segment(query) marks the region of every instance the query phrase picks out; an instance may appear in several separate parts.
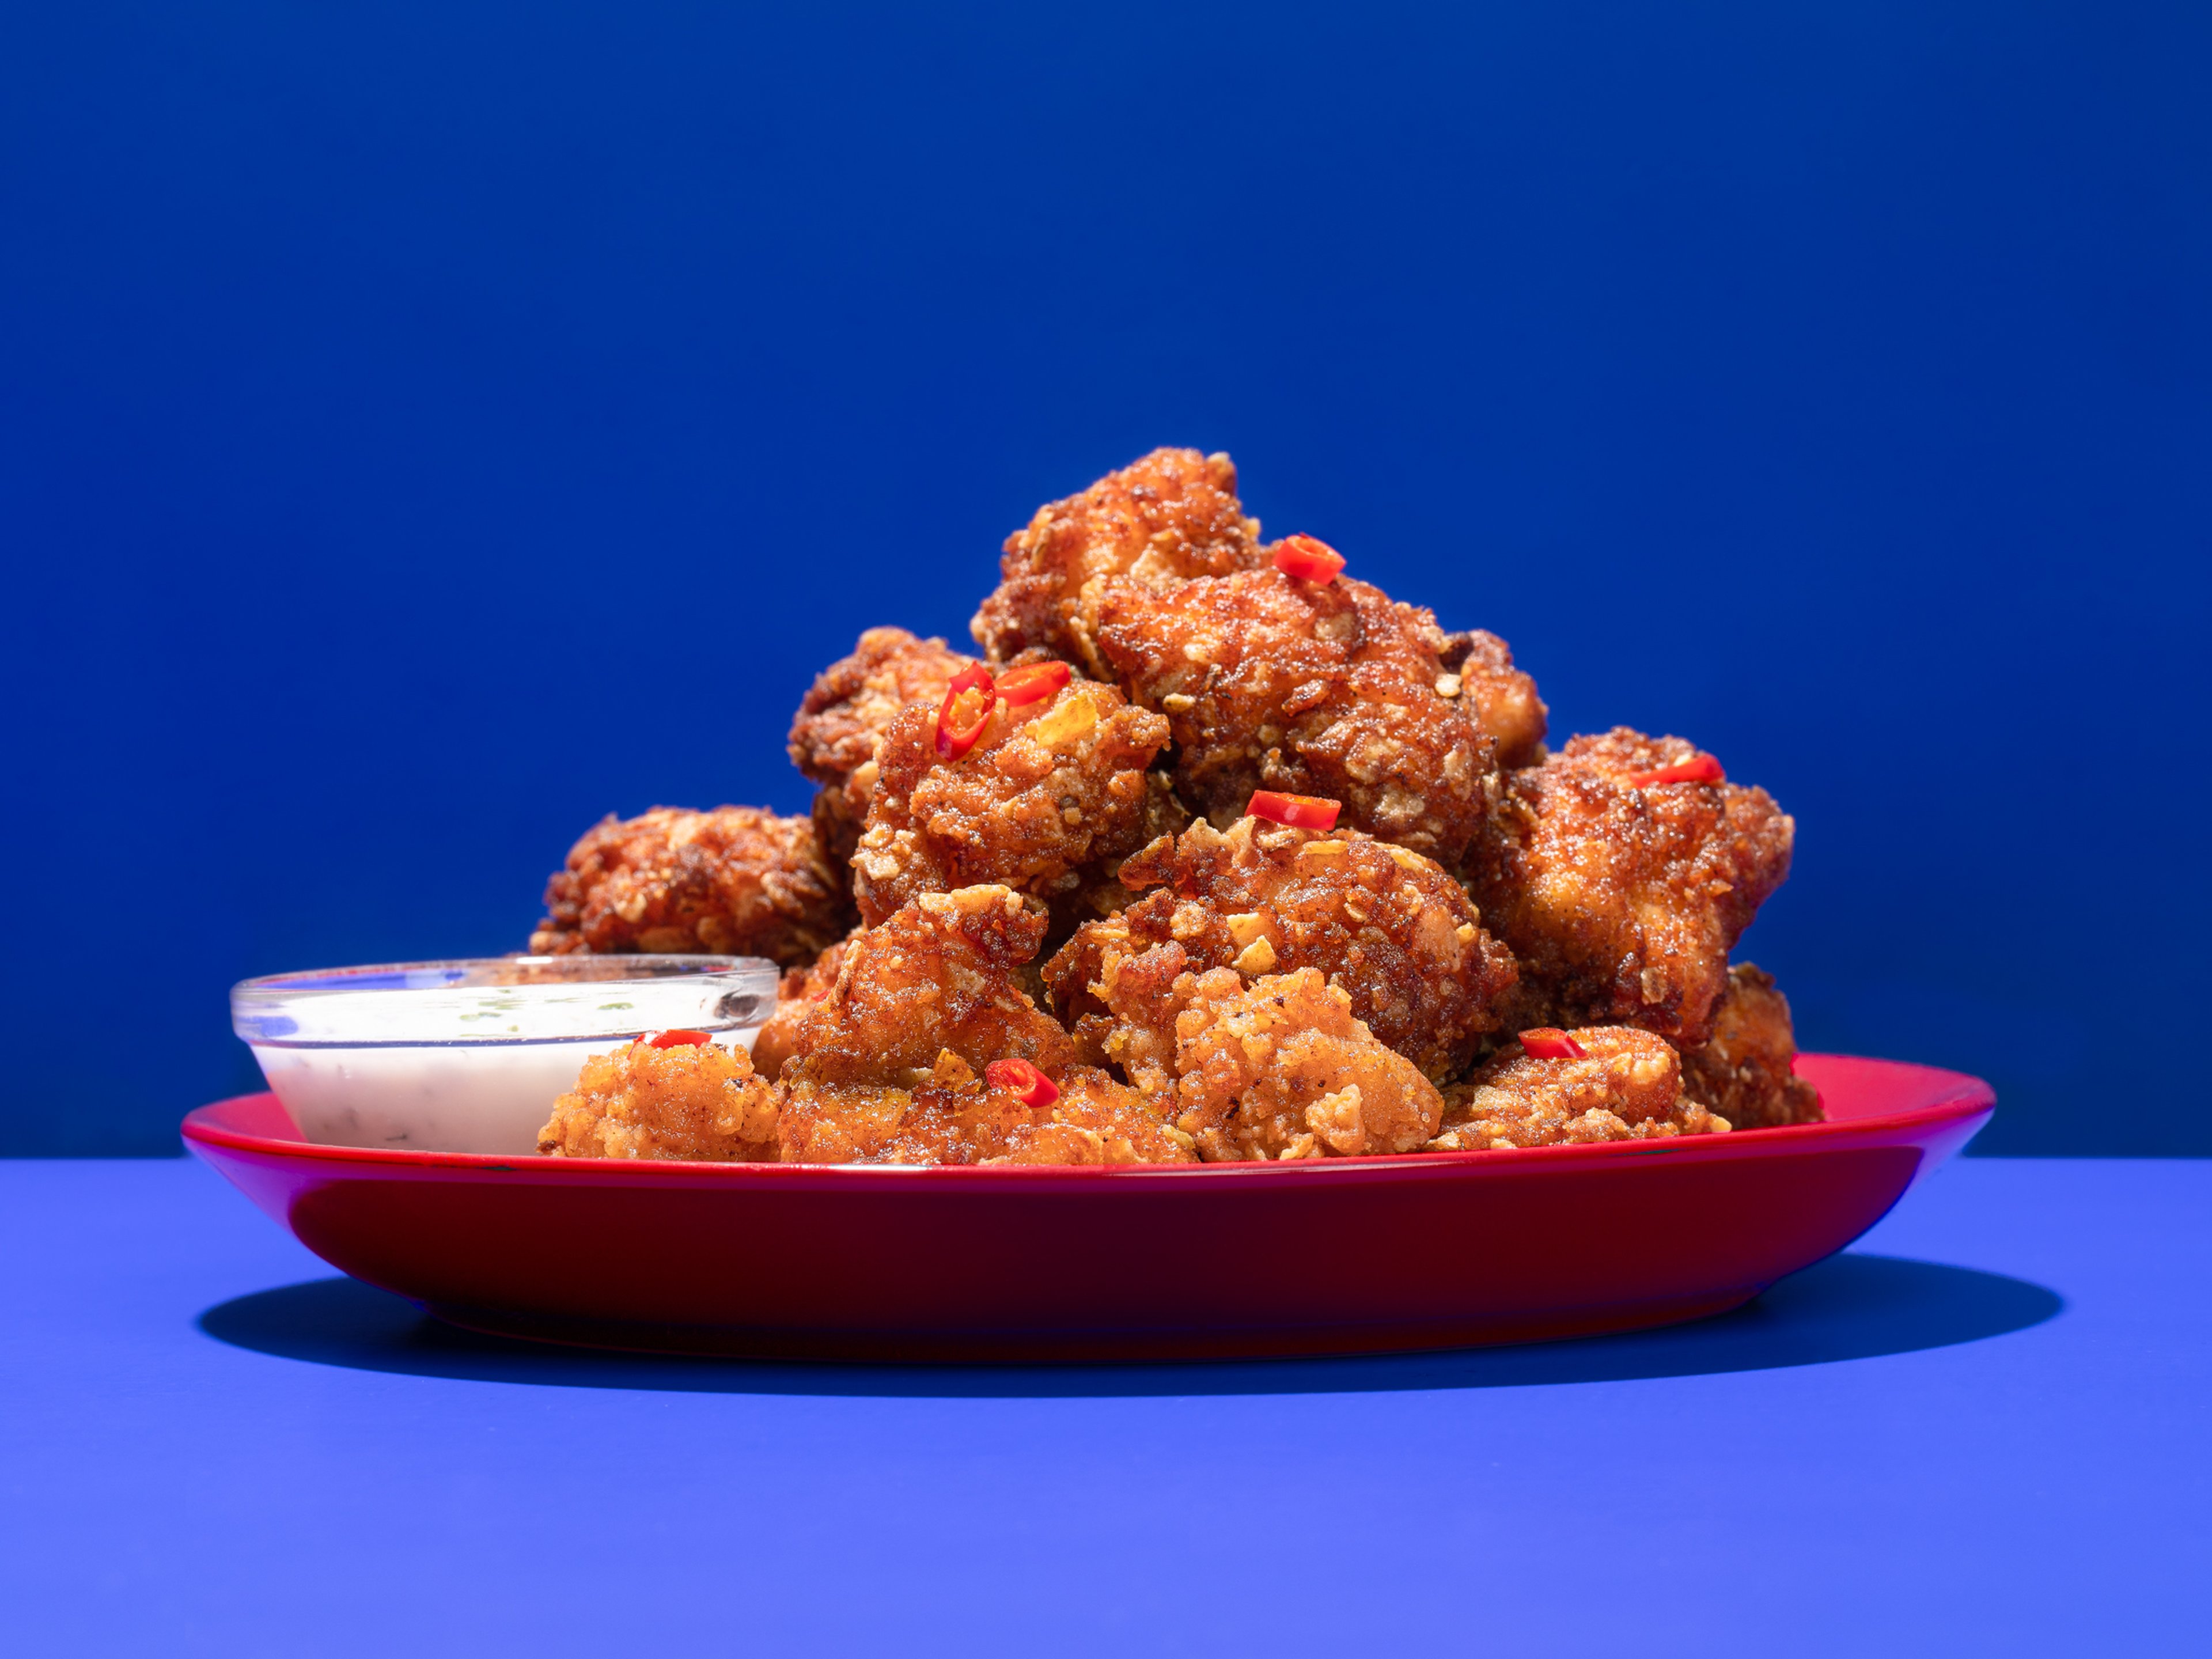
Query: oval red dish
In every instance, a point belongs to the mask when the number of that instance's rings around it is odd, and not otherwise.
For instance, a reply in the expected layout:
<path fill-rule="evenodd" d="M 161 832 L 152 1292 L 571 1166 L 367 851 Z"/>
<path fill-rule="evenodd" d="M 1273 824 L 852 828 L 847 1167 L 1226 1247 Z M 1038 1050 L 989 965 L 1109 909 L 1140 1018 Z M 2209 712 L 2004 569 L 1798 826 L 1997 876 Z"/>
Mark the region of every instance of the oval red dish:
<path fill-rule="evenodd" d="M 1286 1164 L 1118 1168 L 918 1168 L 557 1160 L 339 1147 L 306 1143 L 271 1094 L 241 1097 L 192 1111 L 182 1130 L 190 1146 L 325 1261 L 457 1325 L 514 1336 L 641 1350 L 896 1360 L 1159 1359 L 1381 1351 L 1534 1340 L 1649 1326 L 1723 1312 L 1850 1243 L 1981 1127 L 1995 1106 L 1987 1085 L 1960 1073 L 1868 1059 L 1805 1054 L 1798 1069 L 1820 1089 L 1830 1121 L 1820 1125 L 1657 1141 Z"/>

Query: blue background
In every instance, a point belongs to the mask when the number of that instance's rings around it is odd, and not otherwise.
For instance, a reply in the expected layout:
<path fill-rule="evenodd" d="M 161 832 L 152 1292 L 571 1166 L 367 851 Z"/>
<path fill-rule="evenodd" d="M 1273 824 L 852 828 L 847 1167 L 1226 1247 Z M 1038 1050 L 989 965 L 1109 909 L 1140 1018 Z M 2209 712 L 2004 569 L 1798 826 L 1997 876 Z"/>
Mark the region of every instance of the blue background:
<path fill-rule="evenodd" d="M 1793 994 L 1805 1043 L 1954 1065 L 1991 1077 L 2005 1103 L 1980 1151 L 2212 1152 L 2179 1038 L 2207 1003 L 2205 568 L 2212 538 L 2212 10 L 2101 3 L 1431 7 L 503 7 L 14 5 L 0 15 L 0 684 L 5 701 L 6 1146 L 25 1152 L 164 1152 L 185 1109 L 252 1083 L 223 992 L 252 972 L 519 946 L 547 872 L 592 818 L 659 804 L 805 803 L 782 735 L 811 674 L 878 621 L 961 637 L 1004 537 L 1037 505 L 1164 441 L 1231 450 L 1268 530 L 1322 534 L 1394 593 L 1508 636 L 1551 702 L 1557 735 L 1622 721 L 1693 737 L 1798 815 L 1797 872 L 1747 943 Z"/>

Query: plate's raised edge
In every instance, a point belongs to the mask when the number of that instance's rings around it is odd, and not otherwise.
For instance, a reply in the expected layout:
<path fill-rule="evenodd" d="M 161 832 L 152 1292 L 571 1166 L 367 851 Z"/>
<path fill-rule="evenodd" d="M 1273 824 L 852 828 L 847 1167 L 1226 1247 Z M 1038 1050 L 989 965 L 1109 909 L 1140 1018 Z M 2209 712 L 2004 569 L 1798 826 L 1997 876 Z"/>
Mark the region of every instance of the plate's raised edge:
<path fill-rule="evenodd" d="M 187 1115 L 180 1128 L 185 1142 L 267 1158 L 412 1170 L 511 1171 L 541 1176 L 616 1174 L 643 1181 L 781 1180 L 802 1177 L 981 1182 L 1085 1181 L 1174 1178 L 1179 1180 L 1328 1179 L 1357 1172 L 1387 1171 L 1410 1178 L 1423 1170 L 1516 1170 L 1569 1167 L 1578 1163 L 1657 1158 L 1706 1159 L 1758 1157 L 1884 1138 L 1990 1112 L 1996 1103 L 1991 1085 L 1971 1075 L 1904 1062 L 1875 1060 L 1875 1064 L 1920 1073 L 1942 1091 L 1936 1101 L 1906 1111 L 1766 1130 L 1501 1151 L 1486 1150 L 1260 1163 L 1090 1166 L 824 1164 L 582 1158 L 575 1159 L 340 1146 L 240 1133 L 209 1121 L 209 1115 L 234 1101 L 266 1097 L 246 1095 L 210 1103 Z M 1802 1058 L 1861 1060 L 1856 1056 L 1807 1055 Z"/>

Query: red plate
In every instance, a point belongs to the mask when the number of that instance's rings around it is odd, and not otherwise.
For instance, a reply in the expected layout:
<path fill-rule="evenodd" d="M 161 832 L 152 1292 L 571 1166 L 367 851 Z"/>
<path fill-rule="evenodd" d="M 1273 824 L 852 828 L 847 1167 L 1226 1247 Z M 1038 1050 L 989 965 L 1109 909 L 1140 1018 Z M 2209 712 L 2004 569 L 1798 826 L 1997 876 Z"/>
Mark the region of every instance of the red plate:
<path fill-rule="evenodd" d="M 915 1168 L 561 1160 L 346 1148 L 306 1143 L 272 1095 L 244 1096 L 191 1112 L 182 1132 L 194 1151 L 328 1262 L 455 1324 L 511 1335 L 632 1349 L 878 1359 L 1149 1359 L 1379 1351 L 1530 1340 L 1644 1327 L 1723 1312 L 1852 1242 L 1984 1124 L 1995 1103 L 1987 1085 L 1956 1073 L 1873 1060 L 1806 1054 L 1799 1069 L 1820 1089 L 1831 1121 L 1821 1125 L 1648 1142 L 1267 1164 L 1079 1168 Z"/>

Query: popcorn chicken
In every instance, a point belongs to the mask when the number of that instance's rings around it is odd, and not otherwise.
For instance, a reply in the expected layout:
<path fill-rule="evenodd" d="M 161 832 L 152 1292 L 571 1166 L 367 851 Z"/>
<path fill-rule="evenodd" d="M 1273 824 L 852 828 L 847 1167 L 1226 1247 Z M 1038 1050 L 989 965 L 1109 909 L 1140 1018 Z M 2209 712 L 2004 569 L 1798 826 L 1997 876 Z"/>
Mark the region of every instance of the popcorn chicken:
<path fill-rule="evenodd" d="M 1497 745 L 1496 763 L 1506 769 L 1540 764 L 1542 760 L 1549 712 L 1539 696 L 1533 678 L 1515 667 L 1510 647 L 1499 637 L 1480 629 L 1449 635 L 1438 655 L 1443 675 L 1437 685 L 1441 696 L 1457 696 Z"/>
<path fill-rule="evenodd" d="M 1619 727 L 1601 737 L 1577 737 L 1543 763 L 1507 773 L 1502 799 L 1470 849 L 1464 874 L 1487 924 L 1511 949 L 1519 963 L 1527 1024 L 1632 1024 L 1692 1048 L 1706 1041 L 1727 977 L 1728 952 L 1789 870 L 1795 823 L 1762 789 L 1717 781 L 1662 782 L 1638 787 L 1635 777 L 1697 759 L 1694 745 Z"/>
<path fill-rule="evenodd" d="M 826 860 L 810 821 L 747 807 L 726 806 L 705 812 L 660 807 L 624 822 L 610 816 L 580 838 L 545 890 L 546 916 L 531 937 L 530 951 L 539 955 L 588 952 L 757 955 L 787 966 L 809 961 L 846 931 L 851 921 L 842 886 Z"/>
<path fill-rule="evenodd" d="M 1161 448 L 1067 499 L 1047 504 L 1004 544 L 1001 585 L 984 602 L 971 624 L 973 636 L 995 662 L 1008 660 L 1026 648 L 1038 647 L 1079 665 L 1095 678 L 1111 679 L 1096 646 L 1098 604 L 1108 583 L 1121 579 L 1148 588 L 1168 587 L 1195 576 L 1256 568 L 1266 562 L 1258 544 L 1259 523 L 1244 516 L 1237 501 L 1236 469 L 1225 453 L 1207 457 L 1194 450 Z"/>
<path fill-rule="evenodd" d="M 1454 684 L 1440 657 L 1448 640 L 1429 611 L 1390 601 L 1378 588 L 1347 577 L 1313 583 L 1268 568 L 1159 589 L 1126 580 L 1104 584 L 1097 606 L 1098 652 L 1133 702 L 1166 714 L 1174 745 L 1172 778 L 1176 793 L 1221 829 L 1236 821 L 1258 787 L 1338 799 L 1349 825 L 1456 866 L 1486 809 L 1486 779 L 1493 771 L 1496 744 L 1464 696 L 1441 694 Z"/>
<path fill-rule="evenodd" d="M 1249 978 L 1313 967 L 1348 996 L 1352 1015 L 1436 1083 L 1457 1076 L 1473 1060 L 1484 1035 L 1497 1029 L 1516 980 L 1511 955 L 1487 934 L 1462 890 L 1432 860 L 1353 830 L 1310 831 L 1243 817 L 1222 834 L 1201 818 L 1178 839 L 1158 841 L 1121 866 L 1122 884 L 1158 890 L 1109 918 L 1085 923 L 1045 966 L 1044 976 L 1062 1018 L 1093 1041 L 1103 1005 L 1096 988 L 1109 949 L 1133 953 L 1172 941 L 1182 947 L 1193 971 L 1231 967 Z"/>
<path fill-rule="evenodd" d="M 877 627 L 862 633 L 853 653 L 824 669 L 803 699 L 790 731 L 787 746 L 794 766 L 820 787 L 812 815 L 826 857 L 842 881 L 860 837 L 877 779 L 877 749 L 895 717 L 908 705 L 925 702 L 933 707 L 942 699 L 951 678 L 973 665 L 974 659 L 951 651 L 942 638 L 921 639 L 899 627 Z"/>
<path fill-rule="evenodd" d="M 1107 878 L 1140 841 L 1151 805 L 1146 771 L 1168 735 L 1165 720 L 1131 705 L 1110 686 L 1076 678 L 1046 697 L 1014 708 L 999 700 L 971 749 L 950 759 L 937 751 L 938 708 L 912 705 L 895 719 L 878 753 L 879 777 L 853 869 L 862 918 L 873 924 L 923 893 L 1000 882 L 1051 905 L 1065 933 L 1085 911 L 1078 896 Z"/>
<path fill-rule="evenodd" d="M 1443 1109 L 1440 1094 L 1411 1062 L 1381 1044 L 1352 1013 L 1350 999 L 1311 968 L 1245 981 L 1230 968 L 1193 973 L 1182 946 L 1172 942 L 1133 953 L 1109 948 L 1102 964 L 1101 989 L 1111 1018 L 1102 1045 L 1147 1101 L 1192 1140 L 1206 1162 L 1366 1155 L 1413 1151 L 1435 1134 Z"/>
<path fill-rule="evenodd" d="M 773 1161 L 777 1156 L 777 1109 L 769 1085 L 757 1075 L 744 1052 L 708 1042 L 656 1048 L 643 1040 L 585 1061 L 575 1091 L 559 1097 L 538 1139 L 540 1155 L 702 1161 Z"/>
<path fill-rule="evenodd" d="M 1818 1091 L 1792 1071 L 1796 1051 L 1790 1007 L 1771 975 L 1746 963 L 1730 967 L 1727 988 L 1717 1006 L 1710 1041 L 1681 1054 L 1685 1091 L 1740 1130 L 1819 1121 L 1825 1116 Z"/>
<path fill-rule="evenodd" d="M 1005 885 L 979 885 L 949 893 L 927 893 L 849 942 L 833 986 L 806 1017 L 778 1081 L 780 1154 L 785 1162 L 1028 1163 L 1188 1162 L 1193 1154 L 1125 1085 L 1081 1067 L 1068 1035 L 1019 988 L 1015 972 L 1036 954 L 1045 918 Z M 1059 1085 L 1059 1099 L 1036 1109 L 988 1077 L 992 1061 L 1023 1059 Z"/>
<path fill-rule="evenodd" d="M 1726 1133 L 1730 1125 L 1683 1094 L 1680 1063 L 1670 1044 L 1647 1032 L 1626 1027 L 1581 1028 L 1567 1034 L 1585 1053 L 1581 1056 L 1537 1058 L 1509 1043 L 1468 1081 L 1446 1090 L 1443 1133 L 1428 1143 L 1428 1150 L 1446 1151 L 1512 1148 Z"/>

